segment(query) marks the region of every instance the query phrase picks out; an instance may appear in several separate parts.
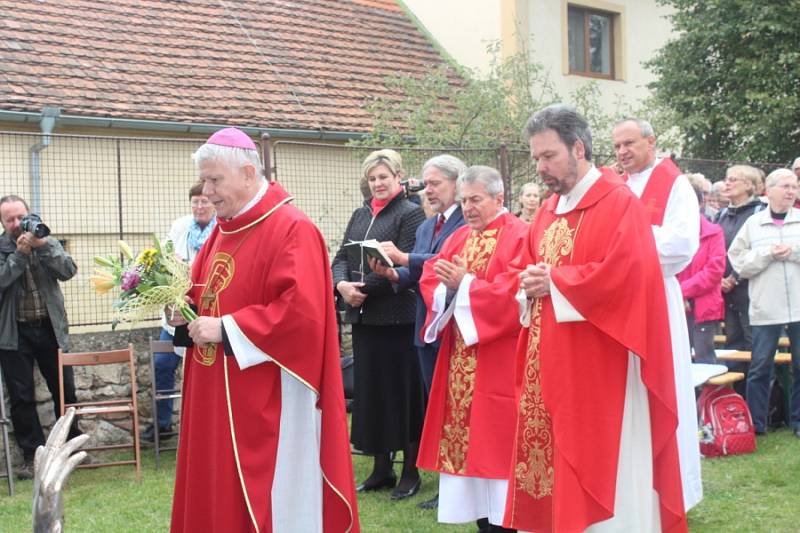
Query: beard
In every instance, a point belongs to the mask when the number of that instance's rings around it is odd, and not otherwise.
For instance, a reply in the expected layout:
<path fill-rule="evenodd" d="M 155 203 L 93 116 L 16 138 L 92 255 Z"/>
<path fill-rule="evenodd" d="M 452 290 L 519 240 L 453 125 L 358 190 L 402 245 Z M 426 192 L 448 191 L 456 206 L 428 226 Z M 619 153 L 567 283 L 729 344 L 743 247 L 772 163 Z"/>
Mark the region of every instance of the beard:
<path fill-rule="evenodd" d="M 578 181 L 577 170 L 577 161 L 570 153 L 569 155 L 568 166 L 564 175 L 560 178 L 546 173 L 542 173 L 541 178 L 550 191 L 556 194 L 562 195 L 570 192 L 577 182 Z"/>

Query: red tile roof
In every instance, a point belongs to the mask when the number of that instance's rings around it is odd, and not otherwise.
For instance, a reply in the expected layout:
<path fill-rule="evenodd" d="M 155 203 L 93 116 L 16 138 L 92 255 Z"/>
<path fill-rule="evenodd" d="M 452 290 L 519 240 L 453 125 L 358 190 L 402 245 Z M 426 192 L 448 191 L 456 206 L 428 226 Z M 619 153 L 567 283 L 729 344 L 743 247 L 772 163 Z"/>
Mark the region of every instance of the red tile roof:
<path fill-rule="evenodd" d="M 40 112 L 44 105 L 60 107 L 62 114 L 106 118 L 221 124 L 270 128 L 363 132 L 369 129 L 372 121 L 363 107 L 365 98 L 387 94 L 383 81 L 389 74 L 419 75 L 445 62 L 393 0 L 114 0 L 105 2 L 84 0 L 0 0 L 0 111 Z"/>

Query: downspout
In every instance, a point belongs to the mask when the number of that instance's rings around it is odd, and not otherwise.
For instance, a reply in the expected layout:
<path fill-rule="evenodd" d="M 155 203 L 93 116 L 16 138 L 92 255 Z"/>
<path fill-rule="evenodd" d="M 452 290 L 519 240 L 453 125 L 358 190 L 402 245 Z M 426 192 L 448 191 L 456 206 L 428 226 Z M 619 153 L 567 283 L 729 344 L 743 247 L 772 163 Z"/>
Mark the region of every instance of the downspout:
<path fill-rule="evenodd" d="M 40 123 L 40 127 L 43 134 L 41 141 L 30 147 L 29 151 L 30 155 L 31 181 L 31 209 L 33 213 L 40 214 L 41 204 L 41 161 L 40 152 L 50 145 L 50 135 L 54 128 L 56 120 L 60 114 L 60 108 L 45 106 L 42 110 Z"/>

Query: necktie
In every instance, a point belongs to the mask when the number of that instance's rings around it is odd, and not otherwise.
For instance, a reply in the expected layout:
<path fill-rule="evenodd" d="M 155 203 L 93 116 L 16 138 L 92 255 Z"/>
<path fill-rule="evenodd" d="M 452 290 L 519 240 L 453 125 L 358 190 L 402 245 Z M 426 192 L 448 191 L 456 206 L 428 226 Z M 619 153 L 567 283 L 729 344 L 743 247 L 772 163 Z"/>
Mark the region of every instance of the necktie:
<path fill-rule="evenodd" d="M 436 239 L 440 233 L 442 228 L 445 221 L 444 215 L 440 214 L 439 214 L 436 221 L 434 229 L 433 238 Z"/>

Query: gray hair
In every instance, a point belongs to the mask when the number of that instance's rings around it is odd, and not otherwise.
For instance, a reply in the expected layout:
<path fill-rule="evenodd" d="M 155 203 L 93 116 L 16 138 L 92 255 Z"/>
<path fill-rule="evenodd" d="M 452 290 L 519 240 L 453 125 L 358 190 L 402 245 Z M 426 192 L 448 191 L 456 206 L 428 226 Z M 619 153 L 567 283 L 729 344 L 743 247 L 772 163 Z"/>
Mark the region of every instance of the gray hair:
<path fill-rule="evenodd" d="M 499 172 L 495 169 L 491 167 L 479 165 L 475 165 L 467 168 L 458 178 L 457 183 L 459 187 L 463 184 L 468 184 L 481 183 L 492 198 L 496 197 L 504 192 L 504 186 L 502 178 Z"/>
<path fill-rule="evenodd" d="M 257 150 L 246 149 L 212 144 L 204 144 L 197 149 L 191 157 L 197 168 L 208 161 L 221 160 L 232 169 L 237 169 L 243 166 L 250 165 L 255 167 L 257 176 L 263 178 L 266 176 Z"/>
<path fill-rule="evenodd" d="M 800 167 L 800 157 L 797 157 L 794 161 L 792 165 L 792 168 L 793 170 L 799 167 Z"/>
<path fill-rule="evenodd" d="M 775 186 L 782 178 L 787 177 L 797 179 L 797 177 L 792 170 L 784 168 L 780 168 L 773 171 L 766 177 L 765 182 L 765 187 L 768 189 Z"/>
<path fill-rule="evenodd" d="M 424 164 L 422 168 L 422 174 L 426 173 L 426 170 L 432 167 L 438 169 L 448 180 L 453 181 L 457 180 L 458 177 L 466 171 L 467 167 L 464 162 L 454 156 L 447 154 L 441 154 L 428 159 Z"/>
<path fill-rule="evenodd" d="M 579 139 L 584 146 L 584 156 L 587 161 L 592 161 L 592 138 L 591 131 L 587 122 L 573 107 L 563 104 L 553 104 L 535 113 L 528 121 L 525 127 L 524 132 L 528 140 L 535 135 L 549 129 L 553 130 L 570 150 Z"/>
<path fill-rule="evenodd" d="M 26 211 L 31 211 L 26 201 L 22 197 L 12 194 L 3 196 L 0 200 L 0 205 L 8 203 L 17 202 L 21 202 L 25 207 Z"/>
<path fill-rule="evenodd" d="M 627 117 L 618 121 L 614 124 L 614 128 L 615 128 L 627 122 L 632 122 L 636 124 L 639 129 L 642 136 L 645 137 L 655 137 L 654 129 L 650 123 L 646 120 L 638 118 L 632 117 Z"/>

